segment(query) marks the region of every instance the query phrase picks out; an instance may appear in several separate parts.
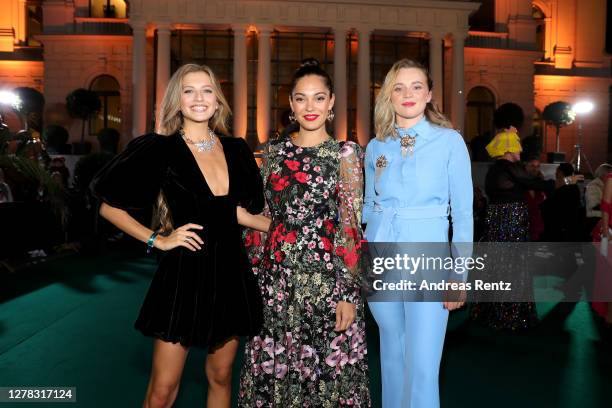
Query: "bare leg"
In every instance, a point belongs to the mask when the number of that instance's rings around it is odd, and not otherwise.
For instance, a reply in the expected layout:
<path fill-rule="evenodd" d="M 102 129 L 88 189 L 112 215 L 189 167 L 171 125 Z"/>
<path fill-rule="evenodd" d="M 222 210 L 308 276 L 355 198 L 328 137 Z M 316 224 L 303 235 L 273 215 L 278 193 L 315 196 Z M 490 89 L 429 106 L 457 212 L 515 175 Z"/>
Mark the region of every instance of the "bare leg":
<path fill-rule="evenodd" d="M 188 351 L 188 349 L 179 344 L 174 344 L 157 339 L 154 341 L 153 362 L 152 372 L 147 390 L 143 408 L 169 408 L 173 404 L 178 392 L 180 380 Z"/>
<path fill-rule="evenodd" d="M 209 385 L 208 389 L 207 408 L 229 408 L 231 401 L 231 389 L 232 367 L 235 356 L 239 343 L 238 338 L 233 338 L 214 350 L 209 351 L 205 365 L 205 370 Z"/>

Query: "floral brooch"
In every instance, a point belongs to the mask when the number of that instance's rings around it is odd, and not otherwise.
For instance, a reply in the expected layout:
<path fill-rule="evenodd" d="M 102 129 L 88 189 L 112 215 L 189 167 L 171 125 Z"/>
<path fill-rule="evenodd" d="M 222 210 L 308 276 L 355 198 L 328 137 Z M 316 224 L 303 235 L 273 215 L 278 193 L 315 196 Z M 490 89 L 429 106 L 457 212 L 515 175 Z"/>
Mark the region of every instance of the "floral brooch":
<path fill-rule="evenodd" d="M 376 163 L 376 167 L 380 169 L 385 168 L 388 164 L 387 157 L 386 159 L 385 155 L 381 155 L 377 158 Z"/>

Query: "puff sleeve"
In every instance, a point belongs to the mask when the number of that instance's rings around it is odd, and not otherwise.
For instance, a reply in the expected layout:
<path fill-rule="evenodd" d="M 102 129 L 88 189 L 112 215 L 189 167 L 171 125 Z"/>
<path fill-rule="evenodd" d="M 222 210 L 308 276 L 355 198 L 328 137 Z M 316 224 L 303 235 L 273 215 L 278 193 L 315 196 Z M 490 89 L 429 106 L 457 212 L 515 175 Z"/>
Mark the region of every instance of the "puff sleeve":
<path fill-rule="evenodd" d="M 90 186 L 92 193 L 100 200 L 114 207 L 126 210 L 137 210 L 146 208 L 154 204 L 159 194 L 168 164 L 167 137 L 156 134 L 147 134 L 132 140 L 123 151 L 97 173 Z"/>

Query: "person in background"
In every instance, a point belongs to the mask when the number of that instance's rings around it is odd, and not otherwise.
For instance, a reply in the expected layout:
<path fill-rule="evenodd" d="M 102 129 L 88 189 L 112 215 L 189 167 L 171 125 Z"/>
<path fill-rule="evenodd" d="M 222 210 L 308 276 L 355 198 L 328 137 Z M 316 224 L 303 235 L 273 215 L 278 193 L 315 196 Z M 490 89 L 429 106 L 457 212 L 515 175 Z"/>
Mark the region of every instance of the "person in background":
<path fill-rule="evenodd" d="M 543 191 L 533 190 L 528 190 L 525 194 L 525 200 L 527 204 L 529 215 L 529 225 L 530 241 L 539 241 L 542 233 L 544 230 L 544 225 L 540 208 L 540 204 L 546 199 L 546 195 Z M 533 156 L 526 159 L 525 164 L 525 169 L 530 176 L 544 179 L 540 169 L 541 167 L 541 163 L 538 157 Z"/>
<path fill-rule="evenodd" d="M 69 187 L 68 182 L 70 175 L 70 170 L 65 166 L 65 157 L 56 157 L 51 159 L 51 162 L 49 168 L 49 173 L 52 175 L 58 172 L 59 177 L 55 176 L 52 178 L 56 179 L 62 187 L 66 189 Z"/>
<path fill-rule="evenodd" d="M 612 172 L 609 172 L 605 178 L 604 185 L 600 207 L 601 209 L 601 222 L 595 227 L 594 236 L 595 242 L 604 239 L 608 242 L 608 252 L 611 252 L 610 244 L 612 237 Z M 604 326 L 604 334 L 608 339 L 612 341 L 612 302 L 592 302 L 592 307 L 603 320 Z M 603 268 L 597 272 L 610 273 L 610 264 L 608 263 L 610 259 L 610 255 L 605 259 L 601 259 L 598 263 L 598 268 Z"/>
<path fill-rule="evenodd" d="M 487 231 L 484 238 L 489 242 L 528 242 L 530 237 L 528 208 L 524 198 L 526 191 L 535 190 L 550 193 L 555 189 L 556 181 L 535 177 L 527 172 L 520 162 L 520 155 L 522 148 L 514 123 L 507 123 L 507 128 L 498 134 L 487 147 L 488 154 L 496 160 L 489 170 L 485 179 L 485 191 L 489 199 L 489 205 L 487 211 Z M 535 302 L 491 302 L 491 303 L 474 303 L 471 310 L 471 318 L 481 324 L 495 329 L 522 330 L 534 327 L 538 323 Z M 525 276 L 515 276 L 518 281 L 523 283 L 523 291 L 527 297 L 532 291 L 527 269 L 523 268 Z M 565 178 L 564 183 L 573 184 L 584 178 L 580 175 L 573 175 Z M 508 254 L 508 259 L 512 261 L 512 256 Z M 500 262 L 501 268 L 505 262 Z"/>
<path fill-rule="evenodd" d="M 603 162 L 594 172 L 594 179 L 587 184 L 585 191 L 586 223 L 586 229 L 590 232 L 601 219 L 602 213 L 600 206 L 602 198 L 604 183 L 608 174 L 612 172 L 612 165 Z"/>
<path fill-rule="evenodd" d="M 13 197 L 10 186 L 6 183 L 5 179 L 5 175 L 3 169 L 0 168 L 0 203 L 12 202 L 13 201 Z"/>
<path fill-rule="evenodd" d="M 544 224 L 544 230 L 542 236 L 542 241 L 553 242 L 580 242 L 586 239 L 583 228 L 585 216 L 584 206 L 582 206 L 581 195 L 578 185 L 569 183 L 569 177 L 576 175 L 573 166 L 569 163 L 560 163 L 556 170 L 555 188 L 542 203 L 540 207 Z"/>

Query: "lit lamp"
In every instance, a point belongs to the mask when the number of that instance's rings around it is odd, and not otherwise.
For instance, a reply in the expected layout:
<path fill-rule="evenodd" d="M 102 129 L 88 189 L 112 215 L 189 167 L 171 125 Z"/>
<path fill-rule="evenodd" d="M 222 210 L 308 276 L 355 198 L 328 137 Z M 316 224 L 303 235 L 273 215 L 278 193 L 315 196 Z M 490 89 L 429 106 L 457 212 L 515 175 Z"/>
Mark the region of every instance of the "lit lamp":
<path fill-rule="evenodd" d="M 593 103 L 589 101 L 580 101 L 573 105 L 572 109 L 578 117 L 578 128 L 576 144 L 574 145 L 575 151 L 571 163 L 574 167 L 577 173 L 580 173 L 584 168 L 586 166 L 589 172 L 592 173 L 592 169 L 586 156 L 582 150 L 582 116 L 592 111 L 594 107 Z"/>
<path fill-rule="evenodd" d="M 0 91 L 0 104 L 6 105 L 10 105 L 12 107 L 16 109 L 18 109 L 21 104 L 21 100 L 18 95 L 12 92 L 8 91 Z"/>
<path fill-rule="evenodd" d="M 0 91 L 0 105 L 6 105 L 10 106 L 14 109 L 18 109 L 21 104 L 21 100 L 18 95 L 12 92 L 8 91 Z M 9 127 L 4 123 L 1 113 L 0 115 L 0 131 L 5 131 Z"/>

